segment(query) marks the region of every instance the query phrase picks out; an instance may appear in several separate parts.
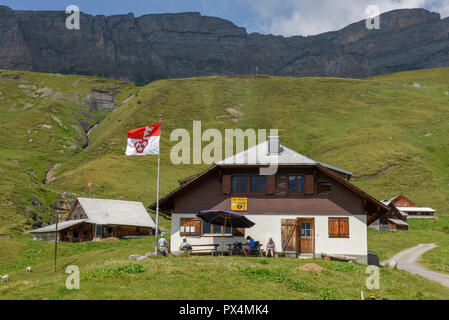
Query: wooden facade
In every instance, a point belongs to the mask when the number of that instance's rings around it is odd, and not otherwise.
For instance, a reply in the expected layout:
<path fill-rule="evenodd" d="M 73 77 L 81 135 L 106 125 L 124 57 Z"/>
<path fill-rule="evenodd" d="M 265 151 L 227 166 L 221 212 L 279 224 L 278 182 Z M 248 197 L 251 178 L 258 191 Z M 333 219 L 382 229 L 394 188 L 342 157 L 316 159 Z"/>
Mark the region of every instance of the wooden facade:
<path fill-rule="evenodd" d="M 418 207 L 418 205 L 403 195 L 400 195 L 395 198 L 391 200 L 394 206 L 399 207 Z"/>
<path fill-rule="evenodd" d="M 220 244 L 209 229 L 204 231 L 204 222 L 195 218 L 198 212 L 204 210 L 233 210 L 232 205 L 233 199 L 245 199 L 245 209 L 239 212 L 247 215 L 249 219 L 256 222 L 256 227 L 238 232 L 234 230 L 230 233 L 226 232 L 225 241 L 229 243 L 244 241 L 244 236 L 249 234 L 263 244 L 270 236 L 276 241 L 277 251 L 290 255 L 341 254 L 356 256 L 359 262 L 365 263 L 367 255 L 366 226 L 390 211 L 388 207 L 349 183 L 347 175 L 338 175 L 333 171 L 318 165 L 313 166 L 303 165 L 279 166 L 276 174 L 264 177 L 262 185 L 259 176 L 259 166 L 237 166 L 215 166 L 202 173 L 181 181 L 179 188 L 161 199 L 159 203 L 161 211 L 172 216 L 171 250 L 178 250 L 181 239 L 186 237 L 191 244 L 199 245 L 208 244 Z M 294 179 L 297 185 L 293 190 L 290 184 Z M 154 203 L 150 208 L 155 209 Z"/>
<path fill-rule="evenodd" d="M 258 167 L 247 168 L 249 167 L 228 166 L 230 167 L 214 167 L 199 175 L 188 183 L 184 183 L 180 188 L 160 200 L 160 208 L 165 214 L 196 212 L 203 210 L 231 210 L 230 197 L 244 197 L 248 199 L 248 207 L 247 214 L 257 213 L 284 214 L 316 214 L 320 215 L 357 214 L 368 214 L 368 223 L 373 222 L 390 209 L 356 188 L 347 181 L 329 170 L 315 166 L 306 167 L 300 166 L 280 167 L 275 175 L 266 177 L 266 192 L 251 192 L 250 185 L 246 187 L 247 192 L 232 192 L 231 180 L 233 176 L 245 175 L 247 176 L 258 175 Z M 304 176 L 304 192 L 288 192 L 288 180 L 290 176 Z M 155 207 L 154 203 L 150 208 Z"/>

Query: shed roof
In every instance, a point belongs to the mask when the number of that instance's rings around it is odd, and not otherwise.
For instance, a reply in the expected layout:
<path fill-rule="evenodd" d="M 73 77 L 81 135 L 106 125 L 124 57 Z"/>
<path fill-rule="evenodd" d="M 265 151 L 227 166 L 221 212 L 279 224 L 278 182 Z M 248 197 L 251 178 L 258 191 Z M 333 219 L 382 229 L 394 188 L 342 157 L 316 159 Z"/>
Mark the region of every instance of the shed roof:
<path fill-rule="evenodd" d="M 329 169 L 344 173 L 348 175 L 352 175 L 352 172 L 321 162 L 316 161 L 305 156 L 282 145 L 280 145 L 280 154 L 269 154 L 268 149 L 268 142 L 266 141 L 259 144 L 225 159 L 216 163 L 218 166 L 231 165 L 268 165 L 272 164 L 283 165 L 320 165 Z"/>
<path fill-rule="evenodd" d="M 87 223 L 103 225 L 115 225 L 134 226 L 156 228 L 155 224 L 151 217 L 146 210 L 144 206 L 141 202 L 105 199 L 81 198 L 77 198 L 77 203 L 79 203 L 87 216 L 87 219 L 83 219 L 71 220 L 58 223 L 58 231 L 61 231 L 70 227 L 84 222 Z M 56 224 L 54 224 L 31 231 L 33 233 L 40 233 L 55 232 Z"/>
<path fill-rule="evenodd" d="M 409 224 L 403 221 L 402 220 L 389 218 L 388 220 L 397 225 L 408 226 L 409 226 Z"/>
<path fill-rule="evenodd" d="M 107 225 L 121 225 L 136 226 L 156 228 L 156 227 L 154 222 L 141 202 L 105 199 L 77 198 L 78 201 L 89 219 L 85 222 L 96 224 Z"/>
<path fill-rule="evenodd" d="M 77 220 L 72 220 L 60 222 L 58 222 L 58 231 L 61 231 L 73 226 L 87 221 L 87 219 L 79 219 Z M 55 232 L 56 230 L 56 224 L 53 224 L 31 231 L 31 233 L 46 233 Z"/>
<path fill-rule="evenodd" d="M 429 212 L 434 213 L 437 212 L 433 209 L 428 207 L 397 207 L 398 210 L 405 212 Z"/>

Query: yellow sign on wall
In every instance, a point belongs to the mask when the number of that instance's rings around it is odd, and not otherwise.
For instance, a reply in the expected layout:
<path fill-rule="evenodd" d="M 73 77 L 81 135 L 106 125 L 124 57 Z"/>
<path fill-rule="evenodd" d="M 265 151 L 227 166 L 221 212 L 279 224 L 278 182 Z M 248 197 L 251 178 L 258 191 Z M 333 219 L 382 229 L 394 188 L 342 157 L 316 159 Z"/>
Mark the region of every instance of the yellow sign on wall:
<path fill-rule="evenodd" d="M 231 198 L 231 210 L 236 211 L 247 211 L 247 202 L 248 198 Z"/>

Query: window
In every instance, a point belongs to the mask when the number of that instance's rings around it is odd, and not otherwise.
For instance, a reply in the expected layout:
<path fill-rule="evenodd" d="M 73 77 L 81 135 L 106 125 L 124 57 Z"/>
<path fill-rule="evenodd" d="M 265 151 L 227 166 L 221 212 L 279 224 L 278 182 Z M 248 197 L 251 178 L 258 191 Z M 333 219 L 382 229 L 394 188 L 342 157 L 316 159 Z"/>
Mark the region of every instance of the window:
<path fill-rule="evenodd" d="M 180 225 L 180 235 L 183 236 L 199 236 L 201 233 L 201 220 L 196 218 L 181 218 Z"/>
<path fill-rule="evenodd" d="M 301 222 L 301 238 L 311 238 L 311 223 L 309 222 Z"/>
<path fill-rule="evenodd" d="M 349 218 L 329 218 L 329 227 L 328 231 L 329 235 L 329 238 L 349 238 Z"/>
<path fill-rule="evenodd" d="M 251 176 L 251 193 L 266 193 L 266 176 Z"/>
<path fill-rule="evenodd" d="M 288 186 L 290 194 L 291 193 L 304 193 L 304 176 L 289 176 Z"/>
<path fill-rule="evenodd" d="M 109 234 L 113 233 L 113 228 L 109 227 L 108 229 L 108 233 L 111 233 Z"/>
<path fill-rule="evenodd" d="M 267 193 L 267 180 L 266 176 L 251 176 L 241 175 L 239 176 L 232 176 L 232 180 L 231 184 L 232 186 L 232 193 Z"/>
<path fill-rule="evenodd" d="M 221 235 L 223 231 L 223 226 L 219 225 L 211 224 L 207 222 L 203 222 L 202 227 L 202 234 L 208 234 Z M 226 234 L 232 234 L 232 229 L 230 226 L 226 226 L 225 233 Z"/>
<path fill-rule="evenodd" d="M 318 194 L 331 194 L 331 183 L 329 182 L 318 182 L 317 184 Z"/>
<path fill-rule="evenodd" d="M 136 232 L 139 233 L 140 233 L 141 229 L 140 231 L 140 227 L 136 227 Z"/>
<path fill-rule="evenodd" d="M 73 237 L 76 238 L 78 238 L 78 231 L 74 231 L 73 233 Z"/>
<path fill-rule="evenodd" d="M 247 193 L 248 185 L 248 177 L 246 176 L 233 176 L 232 179 L 232 192 L 235 193 Z"/>

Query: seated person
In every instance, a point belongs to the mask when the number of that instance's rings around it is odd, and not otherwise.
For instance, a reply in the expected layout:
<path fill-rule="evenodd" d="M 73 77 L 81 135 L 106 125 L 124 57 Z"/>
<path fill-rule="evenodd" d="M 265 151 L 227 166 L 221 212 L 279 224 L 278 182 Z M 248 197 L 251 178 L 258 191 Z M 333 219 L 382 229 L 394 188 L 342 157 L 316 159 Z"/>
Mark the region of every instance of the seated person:
<path fill-rule="evenodd" d="M 255 240 L 249 236 L 246 238 L 247 242 L 243 245 L 242 250 L 245 256 L 247 256 L 247 254 L 246 250 L 253 249 L 255 248 Z"/>
<path fill-rule="evenodd" d="M 188 243 L 186 238 L 184 236 L 183 241 L 180 246 L 180 250 L 183 251 L 192 251 L 192 248 L 189 243 Z"/>
<path fill-rule="evenodd" d="M 275 251 L 275 244 L 272 238 L 269 238 L 269 240 L 266 246 L 266 255 L 267 257 L 271 254 L 272 257 L 274 257 Z"/>

